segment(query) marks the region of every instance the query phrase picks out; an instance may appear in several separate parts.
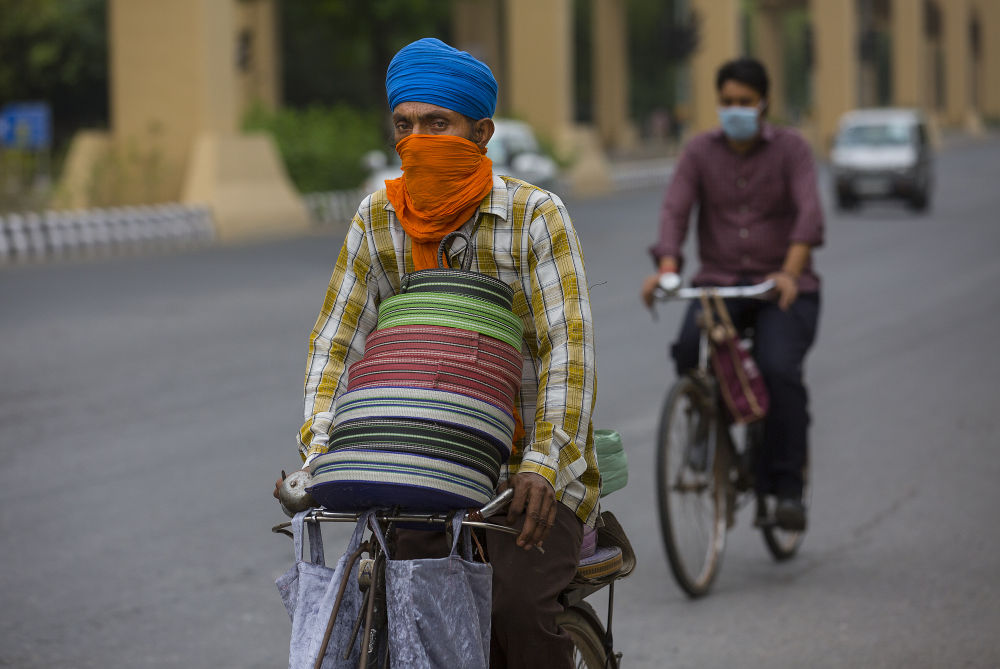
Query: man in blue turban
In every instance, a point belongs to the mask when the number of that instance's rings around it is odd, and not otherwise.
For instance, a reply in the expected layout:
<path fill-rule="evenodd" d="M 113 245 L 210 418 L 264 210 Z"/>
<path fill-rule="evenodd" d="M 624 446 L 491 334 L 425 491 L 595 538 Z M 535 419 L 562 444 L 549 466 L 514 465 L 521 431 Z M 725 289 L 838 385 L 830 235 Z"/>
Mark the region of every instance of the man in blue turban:
<path fill-rule="evenodd" d="M 349 365 L 363 357 L 366 338 L 376 327 L 380 302 L 399 293 L 402 274 L 435 266 L 438 243 L 449 231 L 460 230 L 473 241 L 472 270 L 495 277 L 514 288 L 514 311 L 523 325 L 521 388 L 515 399 L 515 427 L 510 457 L 501 470 L 499 489 L 513 488 L 514 495 L 504 522 L 520 531 L 517 537 L 488 531 L 487 548 L 495 576 L 490 667 L 571 667 L 572 640 L 555 622 L 562 609 L 557 598 L 575 576 L 585 529 L 592 532 L 598 517 L 599 477 L 590 418 L 594 407 L 595 371 L 593 329 L 582 252 L 567 209 L 557 196 L 523 181 L 494 174 L 485 148 L 493 132 L 498 85 L 487 65 L 436 39 L 420 39 L 399 51 L 387 69 L 386 87 L 403 175 L 367 197 L 358 208 L 334 269 L 322 310 L 311 335 L 305 389 L 305 423 L 300 430 L 299 445 L 305 469 L 315 470 L 337 452 L 327 453 L 337 399 L 347 389 Z M 440 532 L 398 531 L 395 558 L 445 557 L 450 552 Z"/>

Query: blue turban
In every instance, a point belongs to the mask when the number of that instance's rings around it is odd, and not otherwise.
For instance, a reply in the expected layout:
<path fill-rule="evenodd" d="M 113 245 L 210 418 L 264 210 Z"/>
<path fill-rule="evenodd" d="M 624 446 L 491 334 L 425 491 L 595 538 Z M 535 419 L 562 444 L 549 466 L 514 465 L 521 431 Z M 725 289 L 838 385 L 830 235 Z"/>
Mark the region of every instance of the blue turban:
<path fill-rule="evenodd" d="M 477 120 L 492 117 L 495 111 L 498 91 L 497 83 L 489 67 L 466 52 L 454 48 L 437 39 L 423 38 L 403 47 L 394 57 L 387 68 L 386 87 L 390 110 L 403 102 L 424 102 L 455 111 Z"/>

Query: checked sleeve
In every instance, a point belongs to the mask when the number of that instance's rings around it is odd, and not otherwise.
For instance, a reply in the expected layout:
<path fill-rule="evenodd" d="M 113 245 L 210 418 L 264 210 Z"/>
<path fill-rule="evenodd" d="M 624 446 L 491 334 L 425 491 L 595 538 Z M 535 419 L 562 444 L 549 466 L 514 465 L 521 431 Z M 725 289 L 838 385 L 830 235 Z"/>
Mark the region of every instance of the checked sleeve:
<path fill-rule="evenodd" d="M 559 495 L 572 482 L 578 480 L 590 469 L 587 458 L 595 396 L 596 371 L 593 324 L 581 248 L 568 214 L 558 200 L 546 198 L 534 212 L 528 227 L 530 243 L 528 266 L 530 277 L 530 304 L 536 332 L 539 379 L 534 423 L 518 472 L 530 471 L 545 475 Z M 575 499 L 574 507 L 584 503 Z"/>
<path fill-rule="evenodd" d="M 360 215 L 356 215 L 341 249 L 325 295 L 323 305 L 309 339 L 307 368 L 304 389 L 304 422 L 298 434 L 299 451 L 304 461 L 326 452 L 332 423 L 335 400 L 346 386 L 348 365 L 362 357 L 365 339 L 377 325 L 378 289 L 368 281 L 371 269 L 370 252 L 364 221 Z"/>

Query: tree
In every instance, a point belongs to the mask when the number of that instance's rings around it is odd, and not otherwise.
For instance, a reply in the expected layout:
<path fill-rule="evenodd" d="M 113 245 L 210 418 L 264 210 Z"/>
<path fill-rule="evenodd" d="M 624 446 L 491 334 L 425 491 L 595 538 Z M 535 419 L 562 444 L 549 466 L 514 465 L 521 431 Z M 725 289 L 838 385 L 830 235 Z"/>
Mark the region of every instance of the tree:
<path fill-rule="evenodd" d="M 302 107 L 318 103 L 327 105 L 346 103 L 367 111 L 386 110 L 384 82 L 386 69 L 396 51 L 410 41 L 423 37 L 435 37 L 449 42 L 451 10 L 450 3 L 437 0 L 297 0 L 280 4 L 283 53 L 284 103 L 291 106 Z"/>
<path fill-rule="evenodd" d="M 0 0 L 0 102 L 19 100 L 45 101 L 51 104 L 56 144 L 65 144 L 79 127 L 106 127 L 108 115 L 106 0 Z"/>

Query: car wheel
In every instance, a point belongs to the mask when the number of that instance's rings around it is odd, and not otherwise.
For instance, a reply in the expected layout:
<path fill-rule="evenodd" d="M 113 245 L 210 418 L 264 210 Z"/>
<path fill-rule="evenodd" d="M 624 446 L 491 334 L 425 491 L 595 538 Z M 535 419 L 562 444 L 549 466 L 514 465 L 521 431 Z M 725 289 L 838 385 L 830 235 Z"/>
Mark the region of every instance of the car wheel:
<path fill-rule="evenodd" d="M 858 205 L 858 199 L 853 194 L 842 192 L 838 192 L 836 195 L 836 206 L 838 210 L 845 211 L 856 209 Z"/>
<path fill-rule="evenodd" d="M 927 191 L 919 191 L 910 197 L 908 201 L 908 205 L 911 210 L 918 212 L 923 212 L 927 210 L 929 206 L 929 196 Z"/>

